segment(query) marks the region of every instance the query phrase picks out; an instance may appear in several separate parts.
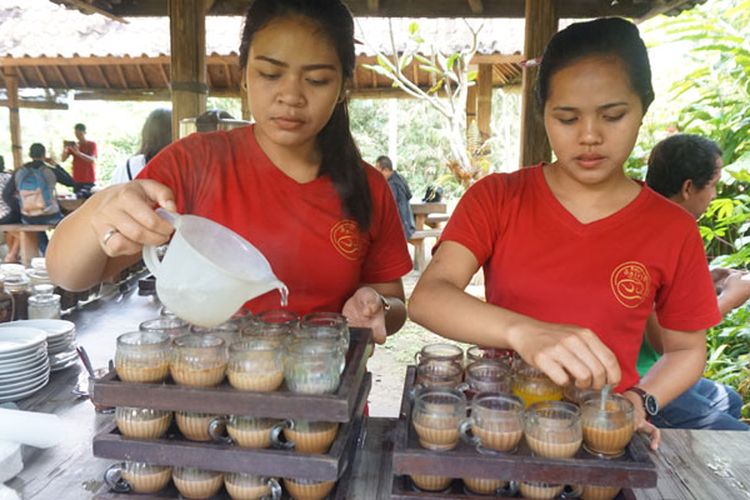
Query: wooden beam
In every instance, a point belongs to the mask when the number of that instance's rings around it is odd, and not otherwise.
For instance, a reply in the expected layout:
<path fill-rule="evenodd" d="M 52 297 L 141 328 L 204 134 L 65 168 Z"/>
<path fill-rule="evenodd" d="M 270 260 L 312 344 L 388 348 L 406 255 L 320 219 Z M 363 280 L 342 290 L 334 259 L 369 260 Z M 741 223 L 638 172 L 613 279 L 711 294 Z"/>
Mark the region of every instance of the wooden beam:
<path fill-rule="evenodd" d="M 81 70 L 78 66 L 73 66 L 73 68 L 79 79 L 82 85 L 82 86 L 87 87 L 88 83 L 85 78 Z"/>
<path fill-rule="evenodd" d="M 160 70 L 160 74 L 162 75 L 164 86 L 168 87 L 170 82 L 170 78 L 168 73 L 169 67 L 169 65 L 159 64 L 158 66 Z"/>
<path fill-rule="evenodd" d="M 380 8 L 380 4 L 379 0 L 367 0 L 367 10 L 372 14 L 376 14 L 379 12 Z"/>
<path fill-rule="evenodd" d="M 468 0 L 469 7 L 472 13 L 474 14 L 481 15 L 484 11 L 483 1 L 481 0 Z"/>
<path fill-rule="evenodd" d="M 66 88 L 69 88 L 70 86 L 68 82 L 63 73 L 58 65 L 52 65 L 52 66 L 55 70 L 59 78 L 63 84 Z"/>
<path fill-rule="evenodd" d="M 492 65 L 482 63 L 479 67 L 477 81 L 477 122 L 478 128 L 483 140 L 487 140 L 491 134 L 492 89 Z"/>
<path fill-rule="evenodd" d="M 143 69 L 140 64 L 135 66 L 135 68 L 141 80 L 143 88 L 149 88 L 150 86 L 147 80 L 144 72 Z"/>
<path fill-rule="evenodd" d="M 171 63 L 172 119 L 173 138 L 178 138 L 180 121 L 185 118 L 197 117 L 206 110 L 206 101 L 208 90 L 206 82 L 206 75 L 205 0 L 169 0 Z"/>
<path fill-rule="evenodd" d="M 69 108 L 68 104 L 51 101 L 42 101 L 26 100 L 20 99 L 18 102 L 18 108 L 36 109 L 51 110 L 68 110 Z M 10 107 L 10 100 L 0 100 L 0 107 Z"/>
<path fill-rule="evenodd" d="M 541 161 L 551 161 L 551 150 L 547 139 L 542 117 L 542 110 L 538 109 L 534 95 L 534 86 L 538 68 L 526 66 L 523 71 L 522 82 L 521 138 L 520 166 L 528 166 L 536 164 Z M 541 56 L 546 45 L 557 30 L 558 18 L 555 9 L 555 3 L 551 0 L 526 0 L 526 11 L 524 53 L 527 60 L 536 58 Z"/>
<path fill-rule="evenodd" d="M 145 88 L 141 89 L 126 90 L 116 89 L 96 89 L 89 91 L 75 92 L 74 99 L 78 101 L 98 100 L 113 101 L 170 101 L 171 97 L 169 89 L 150 89 Z"/>
<path fill-rule="evenodd" d="M 9 121 L 11 137 L 11 144 L 14 169 L 18 169 L 23 164 L 22 157 L 21 127 L 20 124 L 19 101 L 18 90 L 18 78 L 16 68 L 2 68 L 7 91 L 9 114 Z"/>
<path fill-rule="evenodd" d="M 689 3 L 693 3 L 693 0 L 664 0 L 657 4 L 647 12 L 635 19 L 635 23 L 640 23 L 648 19 L 668 12 L 675 9 L 679 9 L 680 7 Z"/>
<path fill-rule="evenodd" d="M 34 68 L 38 78 L 41 81 L 44 88 L 48 88 L 50 87 L 40 68 L 38 66 Z"/>
<path fill-rule="evenodd" d="M 466 128 L 467 136 L 473 125 L 476 121 L 477 117 L 477 84 L 471 86 L 467 89 L 466 112 Z"/>
<path fill-rule="evenodd" d="M 108 79 L 103 71 L 101 66 L 95 66 L 96 69 L 104 84 L 106 88 L 111 88 L 111 85 Z"/>

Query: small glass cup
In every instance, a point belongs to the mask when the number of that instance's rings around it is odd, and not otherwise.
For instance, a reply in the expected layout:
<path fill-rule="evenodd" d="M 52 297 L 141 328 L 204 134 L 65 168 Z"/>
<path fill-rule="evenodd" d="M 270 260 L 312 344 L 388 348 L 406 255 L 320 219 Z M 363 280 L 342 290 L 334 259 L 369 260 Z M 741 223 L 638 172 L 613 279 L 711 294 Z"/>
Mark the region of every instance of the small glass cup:
<path fill-rule="evenodd" d="M 111 465 L 105 472 L 104 476 L 105 482 L 111 490 L 120 493 L 130 492 L 144 494 L 151 493 L 155 493 L 163 489 L 169 482 L 172 477 L 172 468 L 168 466 L 152 465 L 146 463 L 134 462 L 124 462 Z"/>
<path fill-rule="evenodd" d="M 581 407 L 584 401 L 601 393 L 600 392 L 592 389 L 579 389 L 574 384 L 570 384 L 563 387 L 563 399 Z"/>
<path fill-rule="evenodd" d="M 340 342 L 328 339 L 290 338 L 286 344 L 284 374 L 287 387 L 292 392 L 308 394 L 326 394 L 335 392 L 340 382 L 341 367 L 344 362 L 344 353 Z"/>
<path fill-rule="evenodd" d="M 461 368 L 463 368 L 463 364 L 464 354 L 463 349 L 456 345 L 444 343 L 436 343 L 423 346 L 421 350 L 415 354 L 415 363 L 418 365 L 430 360 L 446 362 L 455 364 Z"/>
<path fill-rule="evenodd" d="M 335 439 L 340 425 L 336 422 L 328 422 L 287 419 L 275 425 L 271 435 L 271 441 L 275 447 L 280 448 L 294 449 L 299 452 L 321 454 L 326 453 Z M 283 430 L 285 441 L 281 441 L 280 435 Z"/>
<path fill-rule="evenodd" d="M 558 485 L 541 482 L 521 482 L 519 485 L 519 489 L 523 498 L 534 499 L 552 499 L 557 497 L 564 489 L 564 485 Z"/>
<path fill-rule="evenodd" d="M 346 317 L 339 313 L 327 312 L 316 312 L 305 315 L 300 322 L 299 327 L 294 330 L 294 334 L 301 337 L 319 339 L 326 339 L 328 338 L 337 339 L 341 342 L 344 352 L 347 352 L 350 344 L 350 334 Z"/>
<path fill-rule="evenodd" d="M 197 387 L 212 387 L 221 383 L 224 378 L 228 359 L 227 351 L 224 340 L 211 334 L 202 335 L 188 334 L 174 339 L 170 367 L 170 372 L 174 381 L 178 384 Z"/>
<path fill-rule="evenodd" d="M 239 500 L 280 500 L 282 496 L 282 489 L 277 479 L 243 473 L 224 473 L 224 485 L 231 498 Z"/>
<path fill-rule="evenodd" d="M 323 500 L 332 491 L 336 483 L 335 481 L 324 481 L 296 478 L 284 478 L 283 481 L 285 487 L 290 496 L 296 500 Z"/>
<path fill-rule="evenodd" d="M 519 398 L 507 394 L 493 393 L 479 393 L 473 400 L 471 404 L 471 416 L 462 422 L 460 428 L 461 438 L 466 442 L 477 447 L 478 451 L 489 450 L 510 453 L 514 452 L 523 436 L 524 426 L 524 413 L 523 404 Z"/>
<path fill-rule="evenodd" d="M 174 338 L 188 333 L 189 327 L 188 323 L 174 316 L 163 316 L 161 317 L 144 321 L 139 324 L 139 330 L 145 332 L 160 332 L 165 333 Z"/>
<path fill-rule="evenodd" d="M 212 421 L 218 417 L 218 415 L 206 413 L 177 411 L 175 414 L 175 420 L 182 435 L 189 440 L 203 442 L 211 441 L 212 437 L 209 433 L 209 428 Z M 218 428 L 214 432 L 220 432 Z"/>
<path fill-rule="evenodd" d="M 533 453 L 538 456 L 554 458 L 569 458 L 574 456 L 580 448 L 582 441 L 581 413 L 578 407 L 568 402 L 556 401 L 544 401 L 535 403 L 527 408 L 525 415 L 524 430 L 526 441 Z"/>
<path fill-rule="evenodd" d="M 120 335 L 117 339 L 117 345 L 115 355 L 115 368 L 118 376 L 122 381 L 129 382 L 151 383 L 163 381 L 169 373 L 170 340 L 169 336 L 163 333 L 149 332 L 131 332 Z"/>
<path fill-rule="evenodd" d="M 227 367 L 227 375 L 230 385 L 235 388 L 241 390 L 264 392 L 276 391 L 284 381 L 284 366 L 283 347 L 272 339 L 256 338 L 245 338 L 230 345 L 229 350 L 229 361 Z"/>
<path fill-rule="evenodd" d="M 154 440 L 159 438 L 165 434 L 172 420 L 172 412 L 161 410 L 145 408 L 123 407 L 117 407 L 115 411 L 115 418 L 117 426 L 121 434 L 128 437 L 150 440 Z"/>
<path fill-rule="evenodd" d="M 632 403 L 626 398 L 618 394 L 611 394 L 602 406 L 601 395 L 585 400 L 581 407 L 584 448 L 591 454 L 604 458 L 615 458 L 623 455 L 627 446 L 631 439 L 634 432 L 634 408 Z"/>
<path fill-rule="evenodd" d="M 509 483 L 504 480 L 483 478 L 470 478 L 466 477 L 461 479 L 468 491 L 482 495 L 490 495 L 511 496 L 508 489 Z"/>
<path fill-rule="evenodd" d="M 416 391 L 415 401 L 412 413 L 412 423 L 419 439 L 420 445 L 425 448 L 437 451 L 446 451 L 455 448 L 459 440 L 459 427 L 461 422 L 466 416 L 466 399 L 464 393 L 455 389 L 433 388 L 423 388 Z"/>
<path fill-rule="evenodd" d="M 241 333 L 242 336 L 249 337 L 268 337 L 276 340 L 277 342 L 282 343 L 290 336 L 297 327 L 299 323 L 299 316 L 294 312 L 283 310 L 269 310 L 247 319 Z"/>
<path fill-rule="evenodd" d="M 585 500 L 612 500 L 617 496 L 621 489 L 618 485 L 614 487 L 610 486 L 588 485 L 584 485 L 582 488 L 581 498 Z"/>
<path fill-rule="evenodd" d="M 229 346 L 234 342 L 240 338 L 240 328 L 237 322 L 233 320 L 229 320 L 215 327 L 207 328 L 195 325 L 190 325 L 189 329 L 191 333 L 199 335 L 211 334 L 223 339 L 226 345 Z"/>
<path fill-rule="evenodd" d="M 493 348 L 489 347 L 482 347 L 477 345 L 473 345 L 466 350 L 467 363 L 470 364 L 478 361 L 493 360 L 501 363 L 510 369 L 512 368 L 515 356 L 516 356 L 514 351 L 509 349 Z"/>
<path fill-rule="evenodd" d="M 562 399 L 563 393 L 563 388 L 557 385 L 547 376 L 540 370 L 524 362 L 519 357 L 519 362 L 514 365 L 514 375 L 513 379 L 512 392 L 522 400 L 527 408 L 534 403 L 541 401 L 558 401 Z"/>
<path fill-rule="evenodd" d="M 32 294 L 28 299 L 28 315 L 29 319 L 59 319 L 61 314 L 60 299 L 60 295 L 54 294 L 54 286 L 51 284 L 39 284 L 32 287 Z"/>
<path fill-rule="evenodd" d="M 451 389 L 458 388 L 462 381 L 463 375 L 463 371 L 461 367 L 454 363 L 431 359 L 427 359 L 417 366 L 417 371 L 415 385 L 419 387 L 439 387 Z"/>
<path fill-rule="evenodd" d="M 180 494 L 188 498 L 209 498 L 216 494 L 221 488 L 223 484 L 223 474 L 219 472 L 188 467 L 176 467 L 173 472 L 172 478 Z"/>
<path fill-rule="evenodd" d="M 232 415 L 228 417 L 216 417 L 210 421 L 208 428 L 208 433 L 214 441 L 222 442 L 228 444 L 236 444 L 240 447 L 258 449 L 267 448 L 271 446 L 272 442 L 272 433 L 274 428 L 278 421 L 274 419 L 237 415 Z M 226 429 L 227 436 L 224 435 L 224 429 Z"/>
<path fill-rule="evenodd" d="M 511 393 L 512 379 L 510 368 L 506 365 L 499 361 L 493 360 L 483 360 L 481 361 L 476 361 L 467 366 L 465 376 L 465 380 L 470 394 L 486 392 Z"/>
<path fill-rule="evenodd" d="M 409 476 L 413 483 L 419 490 L 435 492 L 446 491 L 452 482 L 452 477 L 445 476 L 429 475 L 413 474 Z"/>

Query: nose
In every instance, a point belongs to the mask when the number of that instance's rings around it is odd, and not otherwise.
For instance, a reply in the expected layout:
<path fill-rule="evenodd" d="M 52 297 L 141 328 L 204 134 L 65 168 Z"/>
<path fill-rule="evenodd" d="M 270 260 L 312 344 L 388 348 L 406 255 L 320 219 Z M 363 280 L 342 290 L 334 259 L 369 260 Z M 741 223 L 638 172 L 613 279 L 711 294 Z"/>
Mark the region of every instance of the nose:
<path fill-rule="evenodd" d="M 602 138 L 596 118 L 592 117 L 587 117 L 580 120 L 581 125 L 580 134 L 580 143 L 587 145 L 594 145 L 602 143 Z"/>
<path fill-rule="evenodd" d="M 305 103 L 305 99 L 300 79 L 293 75 L 286 75 L 281 81 L 277 96 L 277 102 L 294 107 L 300 107 Z"/>

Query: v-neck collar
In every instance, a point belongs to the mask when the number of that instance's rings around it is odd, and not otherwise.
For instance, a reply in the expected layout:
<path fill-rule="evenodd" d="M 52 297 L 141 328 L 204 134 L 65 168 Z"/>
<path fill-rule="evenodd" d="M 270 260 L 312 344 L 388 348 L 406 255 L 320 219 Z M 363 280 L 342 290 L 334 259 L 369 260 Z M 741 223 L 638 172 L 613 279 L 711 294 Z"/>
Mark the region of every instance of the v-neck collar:
<path fill-rule="evenodd" d="M 629 220 L 633 215 L 648 198 L 647 188 L 639 182 L 641 189 L 637 196 L 622 208 L 615 212 L 601 219 L 586 223 L 580 221 L 558 200 L 552 191 L 544 175 L 543 168 L 545 164 L 543 163 L 534 168 L 534 181 L 537 191 L 559 221 L 571 230 L 580 235 L 604 231 Z"/>

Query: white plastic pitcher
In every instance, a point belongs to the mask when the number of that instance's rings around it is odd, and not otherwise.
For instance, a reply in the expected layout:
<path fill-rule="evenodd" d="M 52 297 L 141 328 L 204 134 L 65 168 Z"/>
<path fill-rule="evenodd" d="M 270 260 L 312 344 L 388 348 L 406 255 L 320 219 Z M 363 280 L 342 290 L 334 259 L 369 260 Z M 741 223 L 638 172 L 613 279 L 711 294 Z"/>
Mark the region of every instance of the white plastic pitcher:
<path fill-rule="evenodd" d="M 143 257 L 146 265 L 156 279 L 156 292 L 162 303 L 180 318 L 193 324 L 205 327 L 216 326 L 228 320 L 246 301 L 275 289 L 280 291 L 285 302 L 287 291 L 286 286 L 275 276 L 266 258 L 249 242 L 224 226 L 205 218 L 192 215 L 177 215 L 160 208 L 156 212 L 175 227 L 175 232 L 162 261 L 158 260 L 156 247 L 146 245 L 143 249 Z"/>

